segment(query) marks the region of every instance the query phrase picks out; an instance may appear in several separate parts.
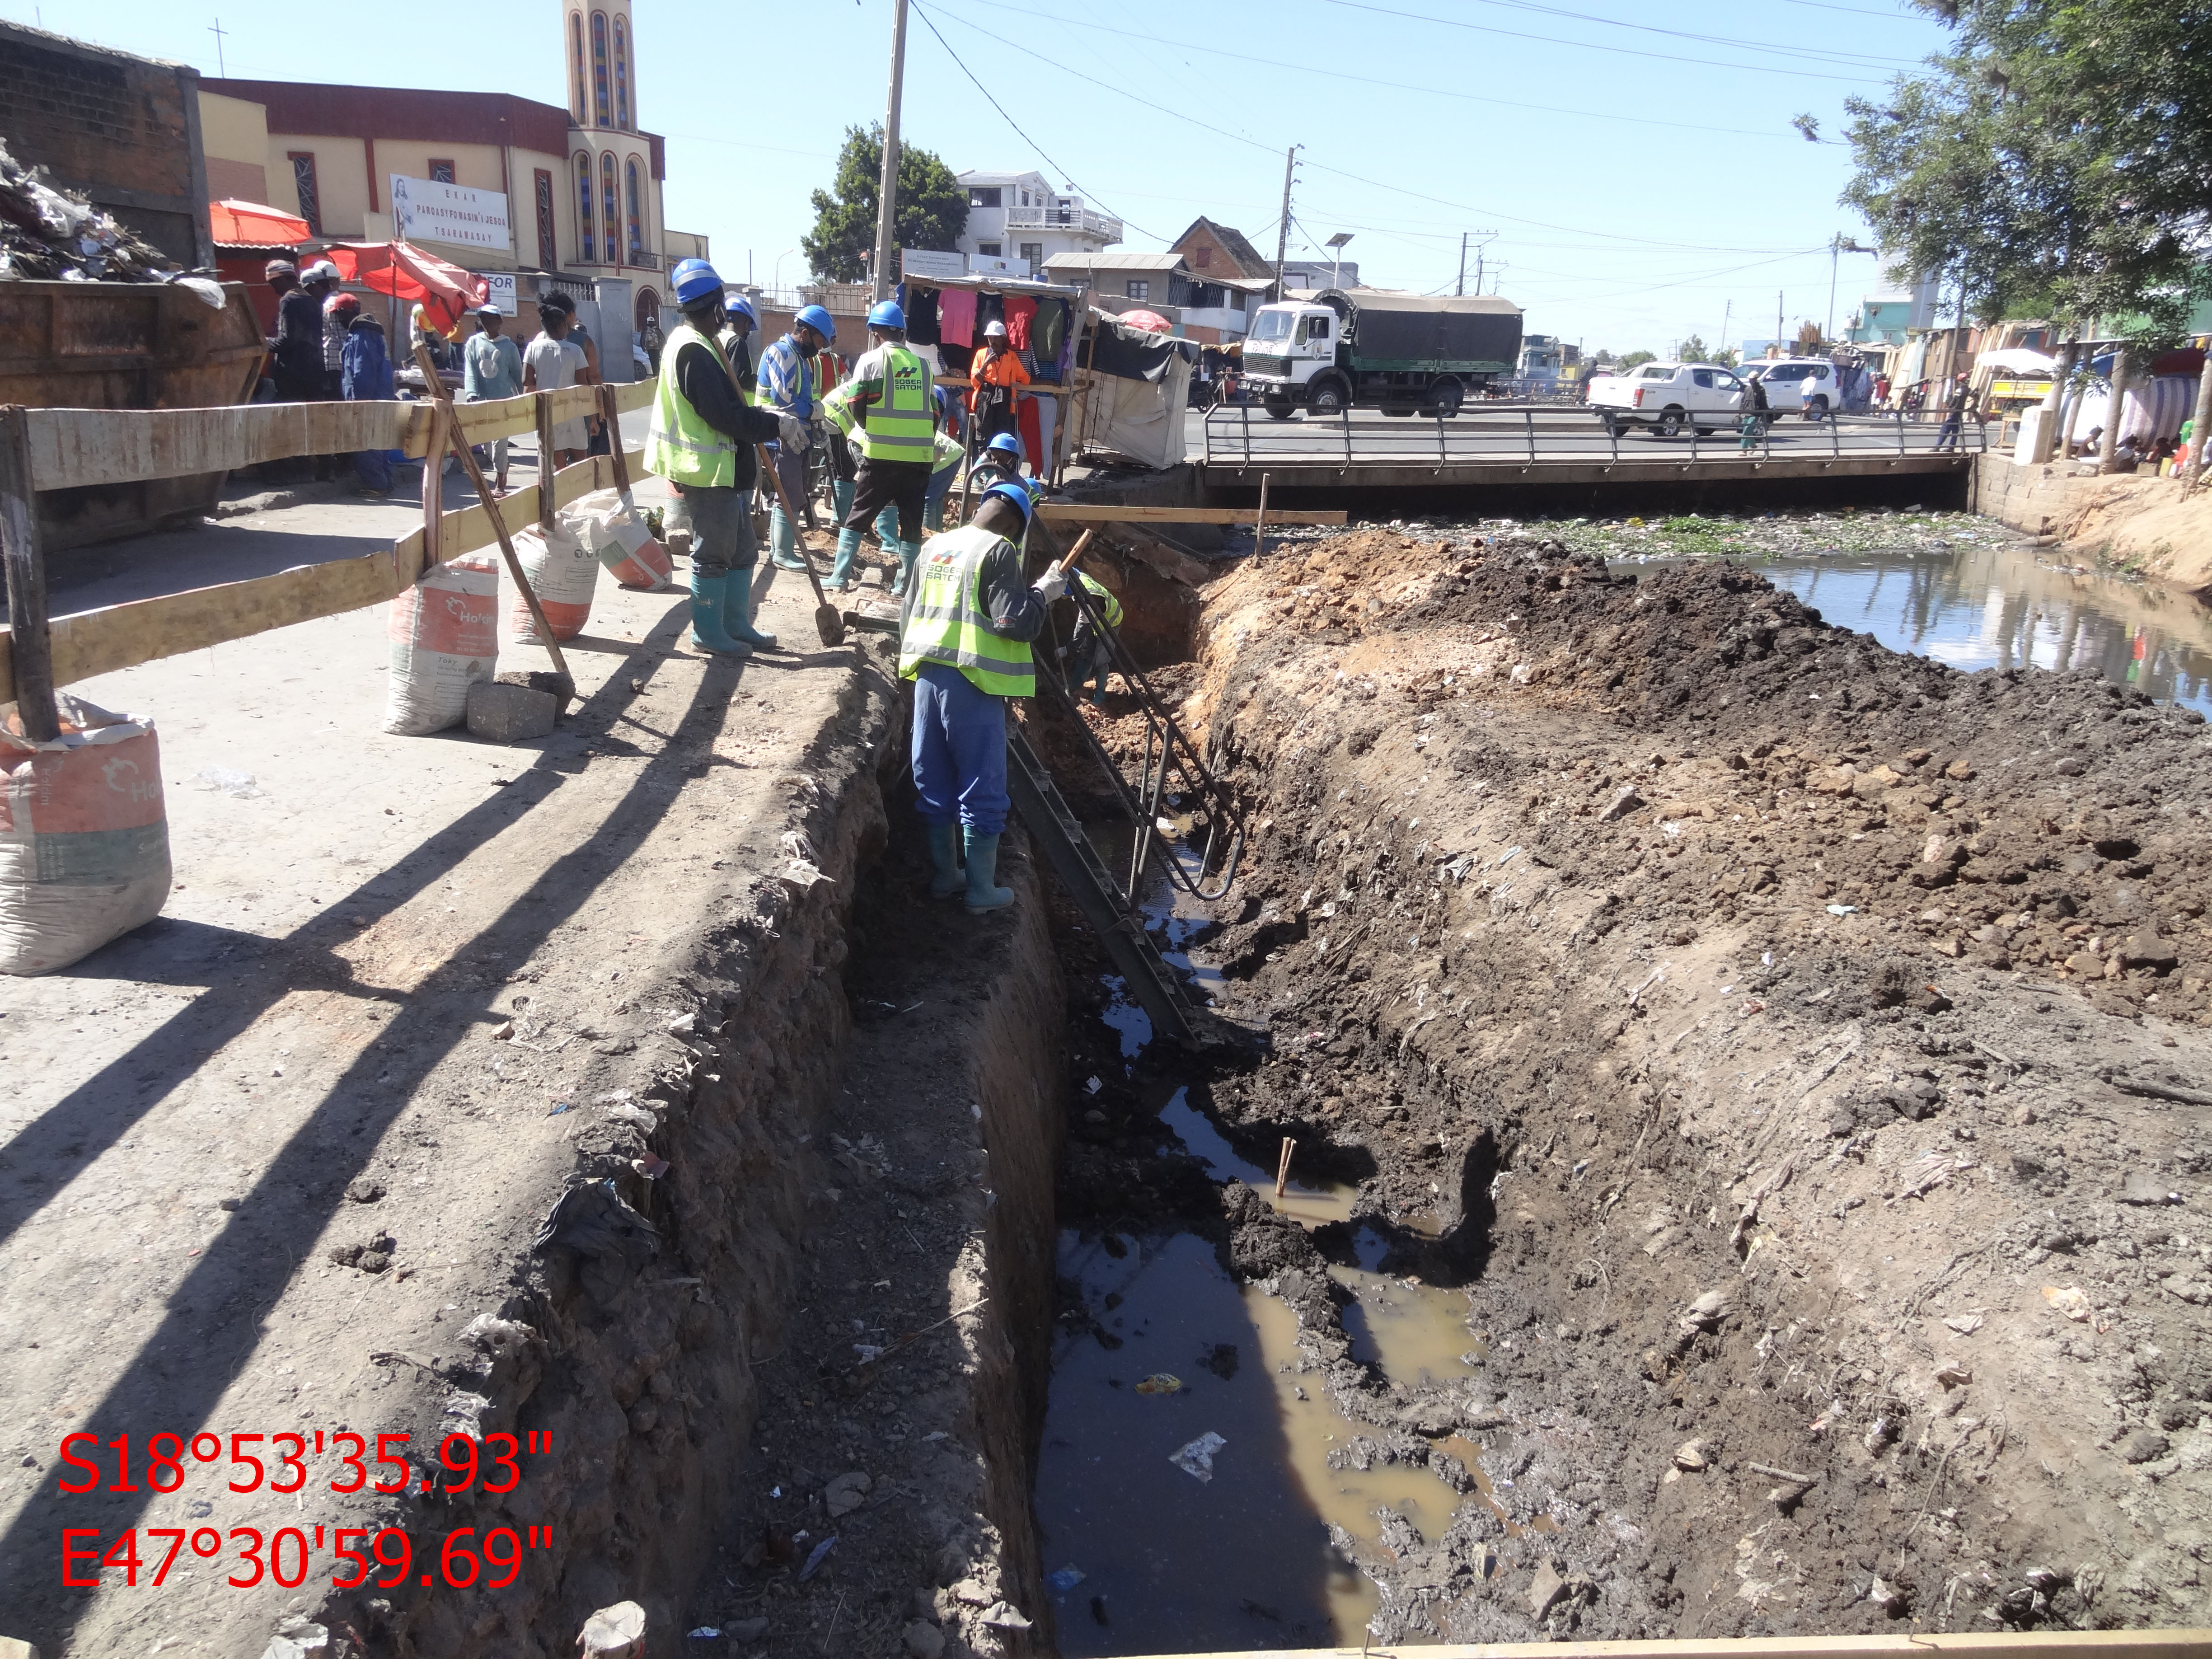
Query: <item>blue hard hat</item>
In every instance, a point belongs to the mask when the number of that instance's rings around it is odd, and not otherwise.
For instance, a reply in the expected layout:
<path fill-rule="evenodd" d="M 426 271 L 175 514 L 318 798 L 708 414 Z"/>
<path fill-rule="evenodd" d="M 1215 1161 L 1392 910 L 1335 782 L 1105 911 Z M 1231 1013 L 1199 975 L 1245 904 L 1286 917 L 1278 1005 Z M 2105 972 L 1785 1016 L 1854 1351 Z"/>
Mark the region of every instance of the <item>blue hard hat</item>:
<path fill-rule="evenodd" d="M 987 452 L 996 452 L 1006 453 L 1018 459 L 1022 453 L 1018 440 L 1012 433 L 1001 432 L 991 438 L 986 447 Z"/>
<path fill-rule="evenodd" d="M 798 312 L 794 319 L 794 325 L 803 325 L 812 328 L 827 341 L 836 339 L 836 326 L 834 319 L 826 308 L 819 305 L 809 305 Z"/>
<path fill-rule="evenodd" d="M 874 305 L 867 314 L 866 321 L 870 327 L 904 331 L 906 322 L 902 310 L 895 301 L 884 301 Z"/>
<path fill-rule="evenodd" d="M 680 306 L 690 304 L 721 289 L 721 279 L 707 260 L 693 258 L 679 262 L 671 274 L 672 289 Z"/>
<path fill-rule="evenodd" d="M 1009 482 L 995 484 L 985 491 L 983 498 L 985 501 L 994 496 L 1001 497 L 1013 502 L 1021 511 L 1024 524 L 1028 522 L 1033 507 L 1033 498 L 1028 488 L 1023 483 Z"/>
<path fill-rule="evenodd" d="M 757 312 L 750 299 L 741 294 L 732 294 L 726 296 L 724 307 L 726 314 L 745 316 L 757 329 L 759 323 Z"/>

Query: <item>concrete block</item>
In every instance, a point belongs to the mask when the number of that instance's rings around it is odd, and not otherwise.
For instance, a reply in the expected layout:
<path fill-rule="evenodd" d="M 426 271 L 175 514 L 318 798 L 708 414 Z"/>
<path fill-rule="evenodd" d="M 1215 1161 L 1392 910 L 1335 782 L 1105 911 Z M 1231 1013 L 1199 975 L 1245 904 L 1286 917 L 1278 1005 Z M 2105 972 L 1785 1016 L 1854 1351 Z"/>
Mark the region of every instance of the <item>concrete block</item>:
<path fill-rule="evenodd" d="M 556 698 L 548 692 L 520 686 L 494 683 L 472 685 L 468 695 L 466 721 L 471 734 L 492 741 L 508 744 L 546 737 L 555 730 L 559 708 Z"/>

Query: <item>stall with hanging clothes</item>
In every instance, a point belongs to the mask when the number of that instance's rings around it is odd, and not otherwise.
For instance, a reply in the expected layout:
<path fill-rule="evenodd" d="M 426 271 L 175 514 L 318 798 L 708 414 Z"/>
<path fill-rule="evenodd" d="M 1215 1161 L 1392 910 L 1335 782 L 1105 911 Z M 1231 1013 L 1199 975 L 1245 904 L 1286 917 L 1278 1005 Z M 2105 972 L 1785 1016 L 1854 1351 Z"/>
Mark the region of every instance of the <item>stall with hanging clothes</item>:
<path fill-rule="evenodd" d="M 1071 360 L 1075 349 L 1081 291 L 1073 287 L 1004 276 L 935 276 L 914 273 L 902 281 L 896 297 L 908 315 L 909 344 L 935 349 L 941 384 L 965 390 L 971 362 L 989 323 L 1002 322 L 1031 382 L 1019 391 L 1017 414 L 1018 435 L 1034 475 L 1050 477 L 1063 462 L 1066 419 L 1062 400 L 1071 386 Z"/>

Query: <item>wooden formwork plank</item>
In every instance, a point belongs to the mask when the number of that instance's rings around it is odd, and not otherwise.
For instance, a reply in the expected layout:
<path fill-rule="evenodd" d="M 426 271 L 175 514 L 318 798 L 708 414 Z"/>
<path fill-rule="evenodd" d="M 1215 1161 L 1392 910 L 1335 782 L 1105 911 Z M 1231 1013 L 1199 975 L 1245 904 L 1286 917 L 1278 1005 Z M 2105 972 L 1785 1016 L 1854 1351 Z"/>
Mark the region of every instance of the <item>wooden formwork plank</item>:
<path fill-rule="evenodd" d="M 29 410 L 33 476 L 40 491 L 222 472 L 280 459 L 398 447 L 406 404 L 333 402 L 256 404 L 169 410 L 122 410 L 40 408 Z"/>
<path fill-rule="evenodd" d="M 1223 525 L 1253 525 L 1257 518 L 1256 509 L 1116 506 L 1101 504 L 1045 502 L 1038 509 L 1038 517 L 1047 522 L 1091 523 L 1127 522 L 1194 523 Z M 1278 509 L 1268 514 L 1269 521 L 1280 525 L 1345 526 L 1349 521 L 1346 509 L 1290 511 Z"/>
<path fill-rule="evenodd" d="M 417 528 L 379 553 L 290 569 L 269 576 L 118 605 L 55 619 L 50 624 L 54 684 L 61 684 L 388 600 L 417 579 L 423 566 L 424 529 Z M 490 515 L 480 503 L 441 514 L 438 540 L 447 559 L 494 542 Z M 596 455 L 558 471 L 554 479 L 556 501 L 562 506 L 614 483 L 611 458 Z M 501 499 L 502 508 L 519 524 L 537 516 L 538 489 L 533 484 Z M 0 704 L 15 700 L 12 638 L 0 629 Z M 628 455 L 633 466 L 642 462 L 641 451 Z"/>
<path fill-rule="evenodd" d="M 1975 1659 L 2203 1659 L 2212 1648 L 2212 1629 L 2140 1629 L 2016 1632 L 1922 1633 L 1893 1636 L 1822 1636 L 1675 1640 L 1628 1640 L 1468 1644 L 1370 1644 L 1367 1647 L 1201 1652 L 1148 1656 L 1145 1659 L 1912 1659 L 1948 1653 Z"/>

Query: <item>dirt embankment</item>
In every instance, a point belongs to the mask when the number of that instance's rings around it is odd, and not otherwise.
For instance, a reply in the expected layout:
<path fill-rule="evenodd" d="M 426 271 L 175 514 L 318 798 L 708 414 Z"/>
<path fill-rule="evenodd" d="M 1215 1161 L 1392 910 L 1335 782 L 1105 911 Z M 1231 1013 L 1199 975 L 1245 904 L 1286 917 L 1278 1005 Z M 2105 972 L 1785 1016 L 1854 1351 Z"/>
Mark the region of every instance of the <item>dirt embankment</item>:
<path fill-rule="evenodd" d="M 1553 544 L 1358 533 L 1244 566 L 1208 592 L 1203 685 L 1188 710 L 1249 799 L 1255 839 L 1231 922 L 1208 946 L 1230 974 L 1226 1012 L 1266 1035 L 1262 1057 L 1214 1078 L 1212 1105 L 1268 1163 L 1282 1133 L 1364 1186 L 1354 1216 L 1392 1241 L 1391 1268 L 1469 1288 L 1472 1370 L 1460 1384 L 1415 1387 L 1352 1362 L 1322 1258 L 1346 1254 L 1341 1228 L 1301 1235 L 1232 1194 L 1233 1259 L 1298 1310 L 1306 1360 L 1387 1455 L 1419 1461 L 1450 1433 L 1479 1442 L 1497 1504 L 1471 1496 L 1437 1536 L 1391 1524 L 1365 1567 L 1383 1584 L 1383 1636 L 1688 1635 L 2212 1621 L 2201 1574 L 2212 1453 L 2206 1109 L 2212 1106 L 2206 739 L 2202 720 L 2082 675 L 1961 674 L 1837 629 L 1743 568 L 1711 565 L 1620 577 Z M 1078 1149 L 1062 1193 L 1109 1183 L 1175 1208 L 1162 1162 L 1102 1127 Z"/>

